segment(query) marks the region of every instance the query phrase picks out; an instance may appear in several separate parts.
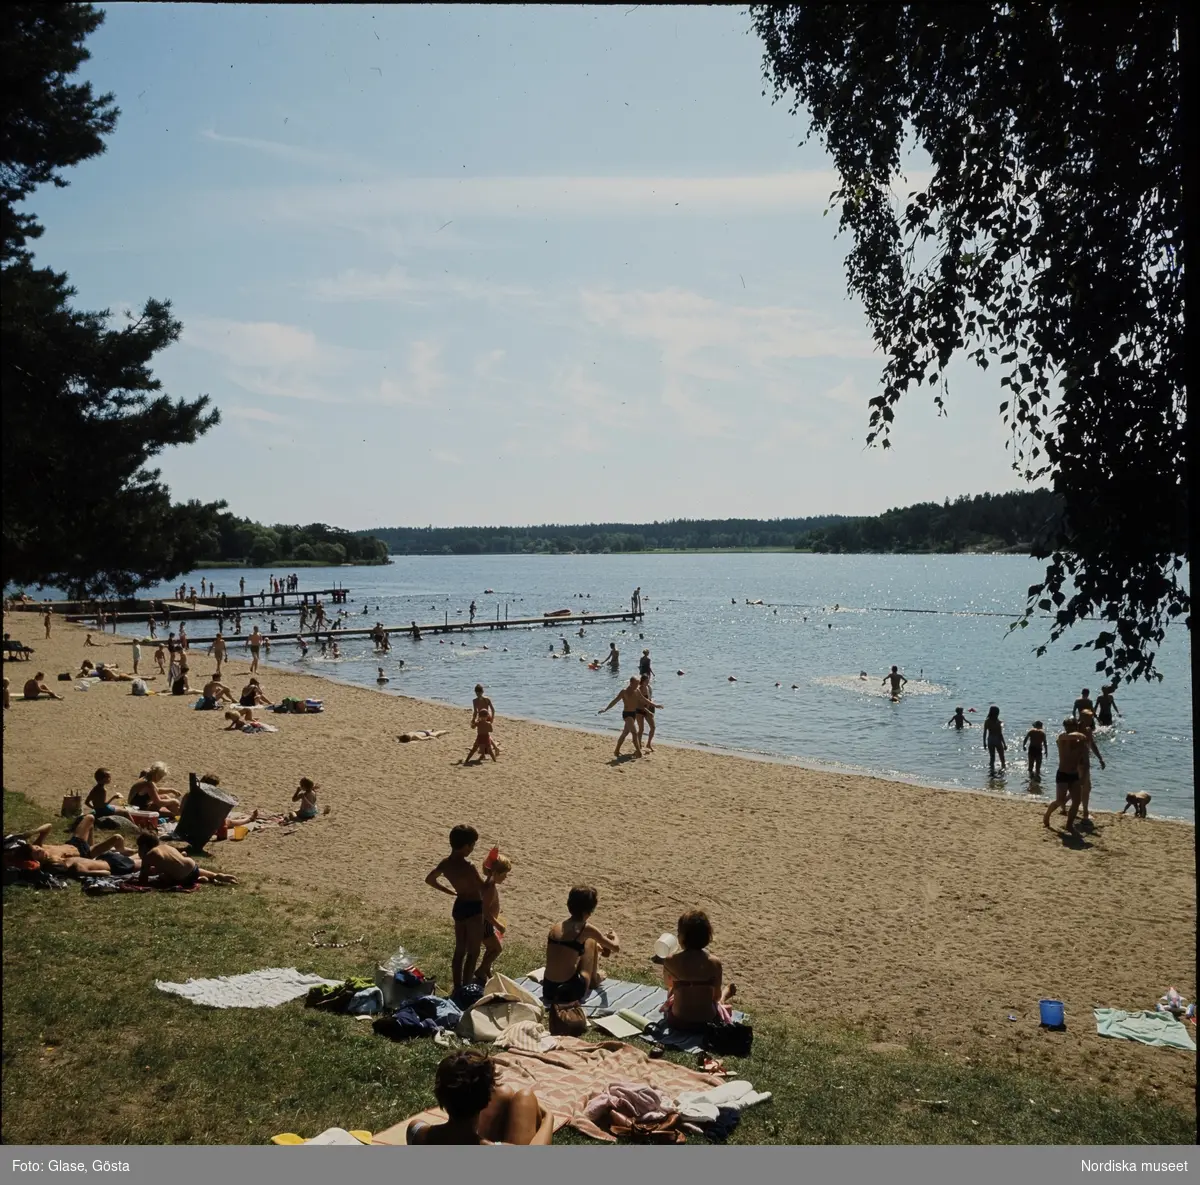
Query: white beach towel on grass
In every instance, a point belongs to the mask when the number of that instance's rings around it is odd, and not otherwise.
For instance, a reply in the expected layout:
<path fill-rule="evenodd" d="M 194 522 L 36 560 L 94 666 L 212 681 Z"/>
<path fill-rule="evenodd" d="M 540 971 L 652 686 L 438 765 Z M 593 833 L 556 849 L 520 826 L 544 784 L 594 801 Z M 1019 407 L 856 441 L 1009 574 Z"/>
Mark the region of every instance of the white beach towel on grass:
<path fill-rule="evenodd" d="M 306 994 L 310 987 L 318 985 L 338 986 L 342 981 L 326 980 L 316 975 L 300 973 L 296 968 L 268 968 L 240 975 L 205 979 L 190 979 L 184 983 L 155 982 L 156 989 L 181 996 L 197 1003 L 216 1008 L 257 1008 L 276 1007 Z"/>

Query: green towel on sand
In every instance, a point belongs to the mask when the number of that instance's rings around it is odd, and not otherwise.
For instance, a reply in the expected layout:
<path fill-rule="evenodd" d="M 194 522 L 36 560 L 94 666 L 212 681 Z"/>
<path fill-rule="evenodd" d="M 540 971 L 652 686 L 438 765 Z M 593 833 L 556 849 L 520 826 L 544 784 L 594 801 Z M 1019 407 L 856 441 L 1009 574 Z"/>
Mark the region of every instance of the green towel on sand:
<path fill-rule="evenodd" d="M 1194 1051 L 1197 1047 L 1185 1025 L 1168 1013 L 1153 1011 L 1128 1012 L 1123 1010 L 1104 1008 L 1094 1010 L 1098 1033 L 1103 1036 L 1131 1040 L 1154 1046 L 1162 1046 Z"/>

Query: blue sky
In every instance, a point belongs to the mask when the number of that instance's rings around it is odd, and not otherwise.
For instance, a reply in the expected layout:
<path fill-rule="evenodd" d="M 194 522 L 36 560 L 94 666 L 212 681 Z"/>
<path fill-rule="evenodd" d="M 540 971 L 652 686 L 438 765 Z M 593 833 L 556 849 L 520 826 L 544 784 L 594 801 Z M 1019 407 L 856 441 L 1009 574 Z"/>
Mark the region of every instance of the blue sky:
<path fill-rule="evenodd" d="M 181 342 L 160 356 L 155 370 L 172 395 L 211 394 L 224 420 L 197 445 L 163 454 L 160 465 L 176 497 L 225 498 L 234 512 L 266 521 L 324 521 L 348 527 L 870 513 L 920 500 L 1018 487 L 1009 465 L 995 379 L 963 365 L 953 372 L 948 417 L 939 419 L 924 391 L 902 405 L 891 451 L 865 448 L 867 405 L 881 370 L 861 308 L 847 296 L 835 215 L 822 216 L 835 180 L 819 143 L 801 145 L 806 123 L 763 95 L 760 45 L 739 8 L 109 6 L 83 72 L 98 91 L 113 90 L 123 113 L 105 155 L 72 171 L 68 190 L 39 190 L 29 204 L 46 225 L 38 260 L 69 272 L 84 307 L 120 309 L 168 297 L 185 326 Z"/>

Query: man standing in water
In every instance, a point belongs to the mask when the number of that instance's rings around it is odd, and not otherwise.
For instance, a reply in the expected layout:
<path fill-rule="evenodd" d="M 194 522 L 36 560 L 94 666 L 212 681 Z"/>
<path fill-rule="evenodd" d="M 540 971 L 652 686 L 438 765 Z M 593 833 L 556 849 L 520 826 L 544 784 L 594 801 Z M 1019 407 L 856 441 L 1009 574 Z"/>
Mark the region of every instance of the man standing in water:
<path fill-rule="evenodd" d="M 614 757 L 620 757 L 622 745 L 627 736 L 632 739 L 637 757 L 643 756 L 636 725 L 638 709 L 645 711 L 648 701 L 640 689 L 638 677 L 633 676 L 626 687 L 619 691 L 606 708 L 599 710 L 598 714 L 604 714 L 619 701 L 623 703 L 623 728 L 614 752 Z"/>
<path fill-rule="evenodd" d="M 893 665 L 890 672 L 881 683 L 884 685 L 891 683 L 891 697 L 894 701 L 899 698 L 902 686 L 907 683 L 906 677 L 899 673 L 897 666 Z"/>
<path fill-rule="evenodd" d="M 615 671 L 619 669 L 619 652 L 614 643 L 610 642 L 610 651 L 605 663 L 611 670 Z"/>

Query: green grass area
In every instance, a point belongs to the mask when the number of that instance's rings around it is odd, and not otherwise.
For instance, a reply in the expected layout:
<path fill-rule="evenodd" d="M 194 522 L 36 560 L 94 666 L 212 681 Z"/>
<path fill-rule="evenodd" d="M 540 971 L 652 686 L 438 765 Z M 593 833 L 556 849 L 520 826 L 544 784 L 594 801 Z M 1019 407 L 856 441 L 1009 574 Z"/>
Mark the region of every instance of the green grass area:
<path fill-rule="evenodd" d="M 404 924 L 364 900 L 296 898 L 287 885 L 251 882 L 232 889 L 208 887 L 194 894 L 136 894 L 87 897 L 74 885 L 60 892 L 9 886 L 3 894 L 3 1139 L 9 1143 L 261 1143 L 283 1130 L 309 1137 L 330 1126 L 379 1130 L 432 1103 L 431 1076 L 444 1051 L 426 1039 L 400 1045 L 374 1035 L 368 1023 L 304 1009 L 302 1001 L 267 1010 L 210 1010 L 158 991 L 153 981 L 245 972 L 267 966 L 294 966 L 332 978 L 366 973 L 401 940 L 442 983 L 449 979 L 450 929 Z M 732 1143 L 1192 1143 L 1194 1118 L 1163 1103 L 1101 1095 L 1000 1066 L 960 1064 L 921 1044 L 873 1049 L 870 1033 L 803 1027 L 787 1018 L 757 1016 L 754 1055 L 728 1064 L 775 1098 L 747 1113 Z M 24 830 L 45 819 L 24 796 L 4 792 L 4 831 Z M 500 965 L 511 975 L 542 962 L 541 952 L 512 945 Z M 313 948 L 309 940 L 319 927 L 328 941 L 367 940 L 338 950 Z M 557 1143 L 589 1142 L 565 1128 Z M 616 964 L 613 971 L 634 978 L 631 966 Z"/>

